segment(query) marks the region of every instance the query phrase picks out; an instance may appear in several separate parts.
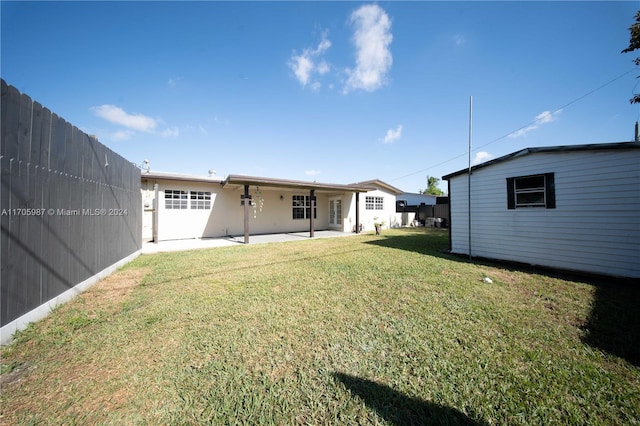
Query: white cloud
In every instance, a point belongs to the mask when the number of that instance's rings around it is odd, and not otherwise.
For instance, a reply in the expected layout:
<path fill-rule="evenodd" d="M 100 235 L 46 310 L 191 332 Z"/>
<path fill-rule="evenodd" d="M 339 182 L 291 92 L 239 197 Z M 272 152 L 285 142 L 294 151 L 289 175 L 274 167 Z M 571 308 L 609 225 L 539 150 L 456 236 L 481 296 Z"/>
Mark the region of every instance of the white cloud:
<path fill-rule="evenodd" d="M 515 138 L 523 136 L 531 131 L 536 129 L 542 124 L 549 123 L 555 121 L 557 117 L 562 111 L 562 109 L 553 112 L 551 111 L 544 111 L 536 116 L 534 122 L 515 131 L 507 136 L 511 138 Z"/>
<path fill-rule="evenodd" d="M 293 56 L 289 64 L 299 82 L 304 86 L 309 82 L 310 76 L 313 70 L 314 66 L 313 62 L 308 54 L 303 53 L 303 55 L 297 56 Z"/>
<path fill-rule="evenodd" d="M 377 5 L 363 5 L 351 14 L 350 22 L 355 28 L 353 39 L 356 49 L 356 68 L 346 70 L 349 77 L 344 92 L 356 89 L 361 89 L 367 91 L 374 91 L 381 87 L 386 81 L 386 76 L 391 67 L 393 60 L 389 46 L 394 38 L 391 32 L 391 20 L 384 10 Z"/>
<path fill-rule="evenodd" d="M 131 137 L 135 132 L 134 132 L 130 130 L 121 130 L 111 134 L 111 138 L 116 141 L 121 141 L 130 139 Z"/>
<path fill-rule="evenodd" d="M 304 87 L 311 82 L 312 89 L 316 90 L 320 87 L 318 81 L 311 81 L 314 74 L 325 75 L 330 69 L 328 63 L 322 58 L 326 51 L 331 47 L 331 43 L 327 38 L 326 32 L 322 34 L 322 39 L 315 49 L 305 48 L 300 55 L 293 54 L 289 61 L 288 65 L 293 72 L 297 79 Z M 316 65 L 316 60 L 321 61 Z"/>
<path fill-rule="evenodd" d="M 322 75 L 323 75 L 329 72 L 330 71 L 330 67 L 327 63 L 326 61 L 322 61 L 317 67 L 316 69 L 319 74 Z"/>
<path fill-rule="evenodd" d="M 327 51 L 331 46 L 332 45 L 330 41 L 326 38 L 327 36 L 326 32 L 322 34 L 322 39 L 316 50 L 312 52 L 315 55 L 320 55 Z"/>
<path fill-rule="evenodd" d="M 160 134 L 163 137 L 175 137 L 179 136 L 180 133 L 178 128 L 176 127 L 170 127 L 172 128 L 167 128 L 163 130 Z"/>
<path fill-rule="evenodd" d="M 547 111 L 545 111 L 536 116 L 536 122 L 540 124 L 548 123 L 554 121 L 557 117 L 557 115 L 563 110 L 559 110 L 555 112 Z"/>
<path fill-rule="evenodd" d="M 386 144 L 390 144 L 395 142 L 396 141 L 401 138 L 402 134 L 403 127 L 402 125 L 398 125 L 395 129 L 389 129 L 386 134 L 384 139 L 384 143 Z"/>
<path fill-rule="evenodd" d="M 117 106 L 105 104 L 103 105 L 91 108 L 95 115 L 113 123 L 123 126 L 129 129 L 146 132 L 151 132 L 157 127 L 157 122 L 152 118 L 139 114 L 129 114 Z"/>
<path fill-rule="evenodd" d="M 509 138 L 515 138 L 520 137 L 524 135 L 530 131 L 538 127 L 536 126 L 526 126 L 528 127 L 524 127 L 508 135 Z"/>
<path fill-rule="evenodd" d="M 479 164 L 492 159 L 494 158 L 494 156 L 488 152 L 484 151 L 479 151 L 481 152 L 477 152 L 473 159 L 472 164 L 474 165 Z"/>
<path fill-rule="evenodd" d="M 460 46 L 466 43 L 466 39 L 463 35 L 459 34 L 456 34 L 454 37 L 454 43 L 456 46 Z"/>
<path fill-rule="evenodd" d="M 317 170 L 307 170 L 306 172 L 305 170 L 305 175 L 310 176 L 315 176 L 320 174 L 321 172 Z"/>

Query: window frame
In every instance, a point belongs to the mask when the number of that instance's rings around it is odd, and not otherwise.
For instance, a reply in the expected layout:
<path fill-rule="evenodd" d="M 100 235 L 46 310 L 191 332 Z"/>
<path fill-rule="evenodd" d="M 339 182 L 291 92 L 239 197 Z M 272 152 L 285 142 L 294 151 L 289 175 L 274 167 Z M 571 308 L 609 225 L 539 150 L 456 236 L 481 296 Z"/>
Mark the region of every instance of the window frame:
<path fill-rule="evenodd" d="M 310 219 L 311 213 L 310 211 L 311 197 L 308 195 L 293 194 L 292 197 L 292 220 L 306 220 Z M 314 206 L 314 219 L 317 219 L 317 201 Z"/>
<path fill-rule="evenodd" d="M 384 197 L 380 196 L 365 196 L 365 210 L 374 210 L 378 211 L 380 210 L 384 210 Z"/>
<path fill-rule="evenodd" d="M 172 189 L 165 189 L 164 192 L 165 205 L 165 209 L 176 210 L 184 210 L 188 209 L 189 196 L 188 192 L 184 190 Z"/>
<path fill-rule="evenodd" d="M 556 207 L 555 194 L 555 178 L 554 173 L 543 173 L 539 174 L 511 177 L 506 179 L 507 187 L 507 209 L 540 208 L 552 209 Z M 542 194 L 542 203 L 531 197 L 537 194 Z M 542 178 L 542 185 L 535 186 L 535 180 Z M 527 198 L 531 200 L 527 202 Z"/>
<path fill-rule="evenodd" d="M 189 205 L 190 209 L 197 210 L 211 210 L 211 191 L 189 191 L 189 201 L 190 201 Z"/>

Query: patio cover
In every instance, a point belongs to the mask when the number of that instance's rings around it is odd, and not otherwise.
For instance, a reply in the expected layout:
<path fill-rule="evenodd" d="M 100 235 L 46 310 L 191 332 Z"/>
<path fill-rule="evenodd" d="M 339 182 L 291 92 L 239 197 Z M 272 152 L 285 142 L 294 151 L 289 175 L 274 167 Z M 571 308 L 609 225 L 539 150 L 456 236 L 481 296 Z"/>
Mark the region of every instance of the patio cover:
<path fill-rule="evenodd" d="M 244 194 L 240 195 L 244 206 L 244 242 L 249 244 L 249 220 L 250 214 L 249 209 L 250 203 L 249 186 L 272 187 L 306 190 L 310 191 L 311 207 L 312 211 L 315 204 L 315 195 L 316 191 L 329 192 L 352 192 L 356 194 L 356 230 L 359 230 L 359 193 L 376 189 L 375 187 L 359 184 L 346 185 L 304 181 L 282 179 L 239 175 L 228 175 L 222 185 L 225 186 L 229 185 L 244 186 Z M 314 238 L 314 219 L 312 214 L 309 220 L 310 237 Z"/>

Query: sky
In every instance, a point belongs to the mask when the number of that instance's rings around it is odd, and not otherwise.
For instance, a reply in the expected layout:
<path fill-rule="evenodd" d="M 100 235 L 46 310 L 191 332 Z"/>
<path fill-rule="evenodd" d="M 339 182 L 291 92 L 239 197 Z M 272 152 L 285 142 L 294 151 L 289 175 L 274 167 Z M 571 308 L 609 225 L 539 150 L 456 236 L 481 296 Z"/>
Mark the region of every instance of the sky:
<path fill-rule="evenodd" d="M 150 170 L 207 176 L 210 169 L 222 177 L 233 174 L 345 184 L 378 178 L 408 193 L 427 188 L 427 176 L 439 177 L 466 168 L 470 158 L 474 165 L 527 147 L 632 141 L 640 107 L 628 101 L 640 89 L 639 70 L 632 61 L 640 52 L 620 53 L 628 46 L 638 2 L 444 2 L 422 1 L 398 2 L 214 2 L 22 2 L 2 1 L 0 75 L 7 82 L 138 166 L 148 159 Z M 470 129 L 472 149 L 469 157 Z"/>

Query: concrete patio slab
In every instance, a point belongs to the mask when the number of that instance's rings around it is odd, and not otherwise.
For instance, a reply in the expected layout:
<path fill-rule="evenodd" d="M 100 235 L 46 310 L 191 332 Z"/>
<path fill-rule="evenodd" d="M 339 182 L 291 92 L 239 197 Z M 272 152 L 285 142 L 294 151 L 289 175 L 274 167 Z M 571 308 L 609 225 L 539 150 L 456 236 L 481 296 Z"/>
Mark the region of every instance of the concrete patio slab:
<path fill-rule="evenodd" d="M 178 240 L 162 241 L 158 243 L 149 242 L 143 243 L 142 252 L 144 254 L 202 249 L 240 245 L 244 244 L 244 236 L 212 238 Z M 298 232 L 274 234 L 250 235 L 250 244 L 259 244 L 293 241 L 298 241 L 306 239 L 310 239 L 310 233 L 308 232 Z M 327 230 L 314 231 L 314 239 L 342 237 L 352 236 L 358 234 Z"/>

